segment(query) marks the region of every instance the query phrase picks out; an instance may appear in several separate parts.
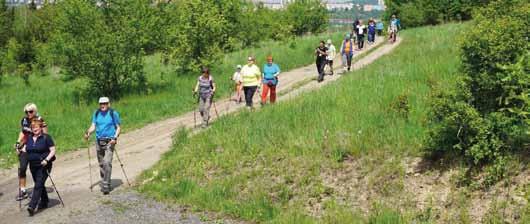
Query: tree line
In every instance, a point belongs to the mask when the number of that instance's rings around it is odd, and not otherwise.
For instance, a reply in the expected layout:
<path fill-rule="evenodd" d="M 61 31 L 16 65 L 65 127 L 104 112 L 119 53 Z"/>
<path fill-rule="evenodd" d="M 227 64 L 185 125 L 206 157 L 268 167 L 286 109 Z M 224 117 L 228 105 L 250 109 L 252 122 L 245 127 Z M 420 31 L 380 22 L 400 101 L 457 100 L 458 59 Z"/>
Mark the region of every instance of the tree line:
<path fill-rule="evenodd" d="M 0 75 L 12 74 L 22 77 L 29 86 L 30 74 L 46 74 L 47 69 L 53 66 L 59 67 L 65 80 L 71 80 L 83 77 L 89 80 L 84 92 L 87 96 L 102 95 L 118 97 L 130 91 L 145 91 L 147 82 L 143 69 L 143 56 L 157 52 L 162 53 L 164 62 L 176 65 L 179 74 L 187 74 L 203 65 L 208 66 L 216 64 L 224 53 L 254 46 L 266 40 L 284 40 L 310 33 L 319 33 L 326 30 L 328 23 L 328 12 L 319 0 L 299 0 L 295 1 L 282 10 L 273 10 L 242 0 L 194 0 L 178 1 L 136 0 L 66 0 L 51 4 L 45 4 L 39 9 L 33 4 L 9 8 L 4 1 L 0 1 Z"/>
<path fill-rule="evenodd" d="M 385 13 L 385 17 L 387 21 L 394 13 L 400 17 L 403 27 L 414 27 L 426 25 L 434 25 L 446 22 L 455 21 L 464 21 L 472 19 L 473 11 L 479 8 L 486 6 L 492 0 L 438 0 L 434 1 L 430 0 L 385 0 L 386 9 Z"/>

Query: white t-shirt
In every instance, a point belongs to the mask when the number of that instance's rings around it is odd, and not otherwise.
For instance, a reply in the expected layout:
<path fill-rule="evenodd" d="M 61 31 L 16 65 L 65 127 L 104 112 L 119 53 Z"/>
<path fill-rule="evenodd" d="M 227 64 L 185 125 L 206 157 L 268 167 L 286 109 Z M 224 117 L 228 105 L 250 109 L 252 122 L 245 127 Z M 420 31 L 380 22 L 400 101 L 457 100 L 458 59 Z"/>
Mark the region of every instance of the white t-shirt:
<path fill-rule="evenodd" d="M 364 34 L 365 25 L 357 25 L 358 33 L 358 34 L 362 34 L 360 35 Z"/>
<path fill-rule="evenodd" d="M 332 44 L 328 46 L 328 52 L 327 50 L 328 55 L 326 59 L 329 60 L 334 60 L 336 53 L 336 49 L 334 45 Z"/>
<path fill-rule="evenodd" d="M 236 83 L 242 82 L 242 77 L 240 72 L 235 72 L 232 77 L 232 80 Z"/>

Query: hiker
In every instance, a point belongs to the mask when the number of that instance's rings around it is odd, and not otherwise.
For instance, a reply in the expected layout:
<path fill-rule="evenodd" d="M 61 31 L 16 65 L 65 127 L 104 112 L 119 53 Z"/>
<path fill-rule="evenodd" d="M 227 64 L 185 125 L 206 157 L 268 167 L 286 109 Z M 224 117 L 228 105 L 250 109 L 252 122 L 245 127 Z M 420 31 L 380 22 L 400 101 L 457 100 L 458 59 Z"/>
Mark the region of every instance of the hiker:
<path fill-rule="evenodd" d="M 390 36 L 389 38 L 392 43 L 396 41 L 398 33 L 401 28 L 400 20 L 395 16 L 397 15 L 392 15 L 392 18 L 390 22 L 389 31 Z"/>
<path fill-rule="evenodd" d="M 358 40 L 358 32 L 357 27 L 360 23 L 360 20 L 358 19 L 356 19 L 353 24 L 352 29 L 352 34 L 351 32 L 350 37 L 356 45 L 357 42 Z"/>
<path fill-rule="evenodd" d="M 327 40 L 327 45 L 326 47 L 328 48 L 327 55 L 327 63 L 330 69 L 331 75 L 335 74 L 334 73 L 333 68 L 333 62 L 336 55 L 336 49 L 334 45 L 332 44 L 332 40 L 330 39 Z"/>
<path fill-rule="evenodd" d="M 378 21 L 376 24 L 377 35 L 380 36 L 382 36 L 383 28 L 384 30 L 384 25 L 382 21 Z"/>
<path fill-rule="evenodd" d="M 347 34 L 342 42 L 340 51 L 342 56 L 342 64 L 344 68 L 344 70 L 350 71 L 353 54 L 353 42 L 349 34 Z"/>
<path fill-rule="evenodd" d="M 241 103 L 242 101 L 242 93 L 241 95 L 242 89 L 242 83 L 241 70 L 242 66 L 241 65 L 237 65 L 236 70 L 231 79 L 234 83 L 235 87 L 235 99 L 234 99 L 237 103 Z"/>
<path fill-rule="evenodd" d="M 112 165 L 113 153 L 119 136 L 121 131 L 121 123 L 119 113 L 111 108 L 110 107 L 110 101 L 108 97 L 100 97 L 98 101 L 99 105 L 99 109 L 94 112 L 92 116 L 92 121 L 91 125 L 84 135 L 85 139 L 89 138 L 92 132 L 96 131 L 96 147 L 97 157 L 100 168 L 100 174 L 101 178 L 100 187 L 101 192 L 106 196 L 111 190 L 111 181 Z"/>
<path fill-rule="evenodd" d="M 325 46 L 325 42 L 322 40 L 321 39 L 319 46 L 315 49 L 316 61 L 316 65 L 318 74 L 318 78 L 317 80 L 318 82 L 322 82 L 324 79 L 324 69 L 327 62 L 327 52 L 328 48 Z"/>
<path fill-rule="evenodd" d="M 368 42 L 370 45 L 375 43 L 376 26 L 375 22 L 372 18 L 369 22 L 368 27 Z"/>
<path fill-rule="evenodd" d="M 20 191 L 16 197 L 16 201 L 22 200 L 28 197 L 26 186 L 26 173 L 28 165 L 27 153 L 20 151 L 25 145 L 29 135 L 32 133 L 31 125 L 32 121 L 42 121 L 42 132 L 47 135 L 48 131 L 47 125 L 42 117 L 38 115 L 37 106 L 33 103 L 28 103 L 23 108 L 25 115 L 21 120 L 20 124 L 21 126 L 21 130 L 19 133 L 18 138 L 15 145 L 15 149 L 17 153 L 19 160 L 19 167 L 18 171 L 19 183 L 19 191 Z"/>
<path fill-rule="evenodd" d="M 267 63 L 263 65 L 263 71 L 262 84 L 261 105 L 265 105 L 267 100 L 267 96 L 270 91 L 270 102 L 271 104 L 275 103 L 276 99 L 276 87 L 278 84 L 278 76 L 280 73 L 280 69 L 278 65 L 274 63 L 273 62 L 273 58 L 271 55 L 267 56 Z"/>
<path fill-rule="evenodd" d="M 213 78 L 210 74 L 210 70 L 206 67 L 202 67 L 202 74 L 198 78 L 198 80 L 194 89 L 194 95 L 198 93 L 199 109 L 201 116 L 203 121 L 201 127 L 206 128 L 209 123 L 210 113 L 210 109 L 215 91 L 216 89 L 216 85 Z"/>
<path fill-rule="evenodd" d="M 356 26 L 357 36 L 357 40 L 358 50 L 362 50 L 364 46 L 364 38 L 366 31 L 366 26 L 364 25 L 362 20 L 359 20 L 359 24 Z"/>
<path fill-rule="evenodd" d="M 246 105 L 247 109 L 253 109 L 253 98 L 254 94 L 258 91 L 259 85 L 261 82 L 261 73 L 259 67 L 255 63 L 255 58 L 252 56 L 248 56 L 247 64 L 242 67 L 241 72 L 242 81 L 243 89 L 245 96 Z"/>
<path fill-rule="evenodd" d="M 29 215 L 31 216 L 37 211 L 37 207 L 40 210 L 48 207 L 49 198 L 45 187 L 45 183 L 51 171 L 52 163 L 55 159 L 55 145 L 51 136 L 45 134 L 43 130 L 45 126 L 44 122 L 40 120 L 32 120 L 31 127 L 32 133 L 28 135 L 26 145 L 23 150 L 27 155 L 30 166 L 30 170 L 33 178 L 34 186 L 32 196 L 27 208 Z"/>

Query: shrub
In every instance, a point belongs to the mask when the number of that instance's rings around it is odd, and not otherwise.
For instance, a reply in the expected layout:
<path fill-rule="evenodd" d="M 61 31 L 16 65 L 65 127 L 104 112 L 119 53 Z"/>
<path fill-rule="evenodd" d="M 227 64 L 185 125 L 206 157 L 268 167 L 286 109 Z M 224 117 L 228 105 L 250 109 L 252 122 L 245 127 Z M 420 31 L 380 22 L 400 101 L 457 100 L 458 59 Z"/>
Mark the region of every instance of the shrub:
<path fill-rule="evenodd" d="M 99 96 L 103 95 L 117 98 L 130 90 L 145 91 L 146 81 L 143 70 L 143 39 L 138 37 L 142 32 L 135 22 L 137 18 L 121 13 L 128 12 L 129 2 L 124 0 L 115 1 L 111 4 L 98 6 L 91 1 L 85 0 L 72 0 L 58 3 L 59 10 L 53 42 L 53 47 L 58 55 L 62 55 L 64 74 L 71 79 L 85 77 L 89 79 L 85 94 L 92 96 Z"/>
<path fill-rule="evenodd" d="M 525 18 L 530 14 L 530 3 L 522 0 L 496 1 L 478 12 L 473 23 L 473 29 L 468 30 L 461 41 L 462 51 L 462 78 L 456 90 L 449 91 L 445 90 L 438 93 L 431 103 L 430 129 L 427 145 L 430 150 L 445 152 L 454 151 L 464 156 L 472 166 L 479 166 L 488 165 L 487 171 L 490 175 L 486 180 L 490 184 L 503 177 L 504 173 L 507 153 L 522 149 L 524 144 L 528 142 L 529 110 L 530 67 L 528 61 L 528 51 L 530 46 L 527 39 L 529 32 L 527 28 L 530 24 Z"/>

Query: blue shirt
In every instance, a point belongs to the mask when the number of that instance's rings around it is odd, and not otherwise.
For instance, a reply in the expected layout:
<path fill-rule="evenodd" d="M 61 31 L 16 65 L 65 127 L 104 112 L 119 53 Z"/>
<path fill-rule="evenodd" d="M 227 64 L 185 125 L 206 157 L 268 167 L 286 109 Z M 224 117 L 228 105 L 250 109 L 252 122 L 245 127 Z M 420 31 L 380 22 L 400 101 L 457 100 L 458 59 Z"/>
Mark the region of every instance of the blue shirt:
<path fill-rule="evenodd" d="M 263 83 L 266 84 L 271 81 L 273 82 L 273 86 L 277 84 L 277 80 L 275 75 L 278 73 L 280 73 L 280 69 L 278 65 L 274 63 L 273 62 L 270 66 L 267 62 L 263 67 Z"/>
<path fill-rule="evenodd" d="M 110 138 L 115 137 L 116 131 L 116 126 L 121 124 L 119 113 L 117 111 L 113 111 L 114 118 L 114 122 L 109 112 L 111 109 L 108 110 L 104 112 L 100 110 L 99 115 L 97 111 L 93 114 L 92 119 L 92 123 L 95 124 L 96 130 L 96 137 L 97 139 L 104 138 Z M 98 114 L 97 117 L 96 116 L 97 113 Z"/>
<path fill-rule="evenodd" d="M 375 27 L 376 29 L 375 24 L 370 24 L 368 27 L 368 32 L 371 33 L 375 33 Z"/>
<path fill-rule="evenodd" d="M 33 140 L 33 136 L 34 135 L 30 134 L 27 140 L 26 145 L 26 150 L 28 157 L 28 161 L 41 161 L 43 160 L 49 155 L 50 151 L 50 147 L 54 147 L 54 143 L 53 140 L 49 135 L 43 134 L 36 139 L 36 141 Z"/>
<path fill-rule="evenodd" d="M 378 22 L 376 25 L 376 29 L 381 30 L 383 30 L 384 27 L 383 22 Z"/>

